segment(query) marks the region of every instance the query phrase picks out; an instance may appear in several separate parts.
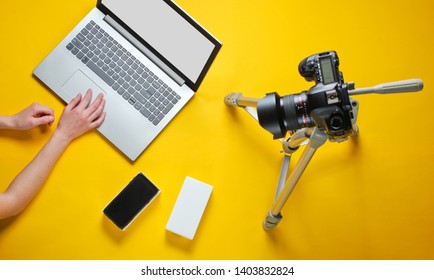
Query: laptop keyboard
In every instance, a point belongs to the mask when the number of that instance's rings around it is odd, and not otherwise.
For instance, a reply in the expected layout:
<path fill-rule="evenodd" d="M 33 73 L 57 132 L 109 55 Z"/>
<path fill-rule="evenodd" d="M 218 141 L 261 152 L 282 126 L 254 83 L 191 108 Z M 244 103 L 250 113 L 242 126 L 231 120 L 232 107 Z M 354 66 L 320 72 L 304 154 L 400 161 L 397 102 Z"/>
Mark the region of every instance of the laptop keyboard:
<path fill-rule="evenodd" d="M 151 122 L 156 126 L 180 99 L 180 96 L 138 60 L 99 26 L 94 21 L 90 21 L 72 40 L 66 47 L 75 56 L 110 86 L 132 106 Z"/>

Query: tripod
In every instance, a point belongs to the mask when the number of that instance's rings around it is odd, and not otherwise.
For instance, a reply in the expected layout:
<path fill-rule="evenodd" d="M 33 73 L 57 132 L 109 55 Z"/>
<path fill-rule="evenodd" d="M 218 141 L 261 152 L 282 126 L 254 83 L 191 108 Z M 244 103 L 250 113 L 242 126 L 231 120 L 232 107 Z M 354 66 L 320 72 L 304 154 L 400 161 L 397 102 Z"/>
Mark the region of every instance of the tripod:
<path fill-rule="evenodd" d="M 316 151 L 319 148 L 328 140 L 335 142 L 347 141 L 349 137 L 345 137 L 337 139 L 327 134 L 325 130 L 315 127 L 303 128 L 291 132 L 289 137 L 279 139 L 282 144 L 284 156 L 276 192 L 275 198 L 263 222 L 264 229 L 270 230 L 277 226 L 282 219 L 281 211 L 290 195 Z M 382 94 L 408 92 L 420 91 L 423 87 L 422 81 L 418 79 L 407 80 L 377 85 L 373 87 L 356 89 L 349 90 L 349 95 L 376 93 Z M 232 93 L 225 96 L 224 101 L 226 105 L 245 109 L 251 116 L 258 120 L 258 116 L 255 109 L 260 99 L 245 97 L 240 93 Z M 288 177 L 288 171 L 291 155 L 299 149 L 301 145 L 306 145 L 300 158 L 296 164 L 291 174 Z M 351 136 L 358 135 L 358 128 L 356 123 L 359 104 L 356 100 L 350 98 L 353 116 L 351 120 L 354 130 Z M 354 89 L 354 83 L 351 84 Z"/>

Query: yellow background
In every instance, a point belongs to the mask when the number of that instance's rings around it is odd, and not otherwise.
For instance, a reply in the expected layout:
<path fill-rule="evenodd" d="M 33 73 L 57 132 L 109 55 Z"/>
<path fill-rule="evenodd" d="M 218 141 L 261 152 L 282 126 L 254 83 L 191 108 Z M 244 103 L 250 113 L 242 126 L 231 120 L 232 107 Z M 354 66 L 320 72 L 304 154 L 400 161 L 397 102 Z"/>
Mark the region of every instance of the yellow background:
<path fill-rule="evenodd" d="M 131 163 L 95 131 L 75 140 L 63 155 L 41 191 L 28 208 L 18 217 L 0 222 L 0 259 L 434 259 L 434 186 L 433 182 L 434 136 L 433 96 L 434 70 L 433 36 L 434 32 L 433 2 L 426 0 L 404 1 L 317 1 L 177 0 L 179 4 L 224 44 L 197 94 L 135 163 Z M 360 133 L 359 139 L 338 144 L 327 142 L 316 154 L 282 211 L 284 218 L 277 228 L 269 232 L 263 231 L 261 223 L 272 203 L 281 163 L 280 145 L 243 110 L 224 106 L 223 97 L 231 91 L 241 91 L 246 96 L 261 98 L 266 92 L 277 91 L 282 95 L 299 92 L 312 87 L 297 72 L 298 63 L 309 55 L 331 49 L 337 50 L 346 81 L 356 81 L 356 87 L 366 87 L 385 82 L 411 78 L 422 78 L 425 85 L 423 92 L 382 96 L 378 95 L 355 96 L 360 103 L 358 122 Z M 13 114 L 36 101 L 54 108 L 58 120 L 65 105 L 32 75 L 32 70 L 95 5 L 94 0 L 68 1 L 41 0 L 37 1 L 1 1 L 0 33 L 2 37 L 0 49 L 1 114 Z M 214 186 L 214 190 L 194 240 L 190 241 L 165 231 L 165 226 L 186 175 Z M 102 209 L 138 171 L 144 172 L 161 190 L 161 194 L 135 221 L 125 232 L 121 232 L 103 216 Z M 27 132 L 0 131 L 0 190 L 3 191 L 24 166 L 30 161 L 52 134 L 54 127 L 46 129 L 37 128 Z"/>

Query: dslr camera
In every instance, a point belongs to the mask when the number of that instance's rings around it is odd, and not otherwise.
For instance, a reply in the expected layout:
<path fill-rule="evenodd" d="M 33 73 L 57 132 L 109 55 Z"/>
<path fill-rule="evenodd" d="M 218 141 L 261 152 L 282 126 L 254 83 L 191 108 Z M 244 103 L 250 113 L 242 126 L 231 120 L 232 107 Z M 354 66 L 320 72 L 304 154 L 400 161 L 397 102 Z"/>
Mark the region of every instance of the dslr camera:
<path fill-rule="evenodd" d="M 353 123 L 355 123 L 355 117 L 352 111 L 353 109 L 349 95 L 349 91 L 354 89 L 354 83 L 344 83 L 343 74 L 339 70 L 339 59 L 336 51 L 329 51 L 312 55 L 302 60 L 298 67 L 300 75 L 310 82 L 316 83 L 307 91 L 280 97 L 276 92 L 269 93 L 262 99 L 258 102 L 257 107 L 258 119 L 261 126 L 272 134 L 274 139 L 283 138 L 288 131 L 294 132 L 296 130 L 307 127 L 316 127 L 326 132 L 330 140 L 339 142 L 347 139 L 354 131 Z M 354 102 L 354 107 L 358 104 Z"/>

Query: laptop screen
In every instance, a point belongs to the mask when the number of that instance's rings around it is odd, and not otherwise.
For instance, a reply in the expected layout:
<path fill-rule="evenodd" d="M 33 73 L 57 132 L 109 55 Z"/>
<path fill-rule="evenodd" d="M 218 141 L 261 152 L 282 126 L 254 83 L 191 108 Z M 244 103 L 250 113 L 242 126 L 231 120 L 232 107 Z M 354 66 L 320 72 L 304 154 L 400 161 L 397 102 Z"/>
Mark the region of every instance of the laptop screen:
<path fill-rule="evenodd" d="M 200 83 L 219 49 L 221 44 L 186 14 L 176 5 L 170 1 L 156 0 L 101 0 L 102 4 L 106 7 L 171 64 L 189 80 L 194 84 Z"/>

